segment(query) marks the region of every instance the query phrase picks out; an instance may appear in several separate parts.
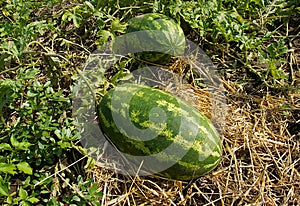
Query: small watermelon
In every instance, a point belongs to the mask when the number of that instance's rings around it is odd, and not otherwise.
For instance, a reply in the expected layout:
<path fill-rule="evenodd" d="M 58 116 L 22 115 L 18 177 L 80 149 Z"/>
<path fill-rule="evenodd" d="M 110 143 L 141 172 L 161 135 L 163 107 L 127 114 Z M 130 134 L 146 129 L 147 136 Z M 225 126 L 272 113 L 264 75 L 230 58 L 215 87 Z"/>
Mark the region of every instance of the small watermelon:
<path fill-rule="evenodd" d="M 172 19 L 164 15 L 156 13 L 148 13 L 133 18 L 129 20 L 128 27 L 128 33 L 141 31 L 145 31 L 147 35 L 137 35 L 136 43 L 141 47 L 141 50 L 149 48 L 149 45 L 151 45 L 151 51 L 143 51 L 140 55 L 141 58 L 147 61 L 155 63 L 163 64 L 167 63 L 171 60 L 171 56 L 179 56 L 184 54 L 185 44 L 185 38 L 184 33 L 181 27 Z M 154 32 L 159 31 L 160 33 Z"/>
<path fill-rule="evenodd" d="M 138 166 L 142 163 L 142 170 L 167 178 L 179 180 L 190 180 L 206 174 L 217 166 L 221 156 L 222 151 L 220 138 L 215 128 L 208 118 L 199 111 L 187 103 L 177 97 L 158 89 L 143 85 L 128 83 L 124 83 L 108 91 L 104 96 L 97 107 L 97 112 L 100 126 L 107 139 L 120 151 L 132 162 Z"/>

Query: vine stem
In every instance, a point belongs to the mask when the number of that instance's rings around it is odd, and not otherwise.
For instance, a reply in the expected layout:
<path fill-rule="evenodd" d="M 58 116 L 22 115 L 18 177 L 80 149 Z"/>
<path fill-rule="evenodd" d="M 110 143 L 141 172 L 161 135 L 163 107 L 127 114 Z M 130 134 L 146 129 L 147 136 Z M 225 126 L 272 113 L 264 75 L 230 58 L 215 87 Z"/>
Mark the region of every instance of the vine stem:
<path fill-rule="evenodd" d="M 93 89 L 90 83 L 86 77 L 84 75 L 80 69 L 76 68 L 75 69 L 80 77 L 82 78 L 87 85 L 89 89 L 92 93 L 94 100 L 98 99 L 96 98 L 96 94 Z M 104 95 L 100 94 L 101 97 Z"/>
<path fill-rule="evenodd" d="M 56 54 L 48 53 L 49 52 L 44 46 L 44 45 L 37 41 L 33 41 L 31 42 L 26 46 L 29 46 L 33 44 L 38 44 L 41 48 L 47 52 L 47 53 L 45 53 L 46 56 L 52 56 L 61 58 L 68 62 L 69 62 L 69 60 L 62 56 L 58 54 Z M 80 69 L 76 68 L 75 69 L 78 74 L 84 81 L 85 82 L 92 93 L 94 99 L 96 100 L 96 95 L 91 85 L 84 75 Z M 101 93 L 100 95 L 102 96 Z"/>
<path fill-rule="evenodd" d="M 16 66 L 18 67 L 12 67 L 14 68 L 7 69 L 3 71 L 0 71 L 0 75 L 8 72 L 13 71 L 19 68 L 21 66 Z"/>

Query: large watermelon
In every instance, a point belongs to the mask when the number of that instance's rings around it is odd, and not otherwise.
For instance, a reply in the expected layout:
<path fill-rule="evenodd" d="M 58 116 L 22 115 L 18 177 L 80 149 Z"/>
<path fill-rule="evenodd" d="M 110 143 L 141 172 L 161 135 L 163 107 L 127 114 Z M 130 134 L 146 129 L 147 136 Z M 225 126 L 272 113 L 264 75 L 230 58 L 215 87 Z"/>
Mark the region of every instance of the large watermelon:
<path fill-rule="evenodd" d="M 138 166 L 143 162 L 142 169 L 153 174 L 153 173 L 163 177 L 180 180 L 190 180 L 203 175 L 215 168 L 220 160 L 221 152 L 221 142 L 218 134 L 212 123 L 202 113 L 179 98 L 158 89 L 138 84 L 124 83 L 109 91 L 102 99 L 97 108 L 100 126 L 105 135 L 116 147 L 120 151 L 127 155 L 127 158 Z"/>
<path fill-rule="evenodd" d="M 184 54 L 185 44 L 185 38 L 184 33 L 181 27 L 172 19 L 164 15 L 156 13 L 148 13 L 133 18 L 129 21 L 128 28 L 128 33 L 142 31 L 146 31 L 147 35 L 146 36 L 138 34 L 135 43 L 141 47 L 141 50 L 146 49 L 150 47 L 152 51 L 143 51 L 140 55 L 140 57 L 147 61 L 162 64 L 168 63 L 172 56 L 179 56 Z M 161 33 L 157 33 L 158 30 Z"/>

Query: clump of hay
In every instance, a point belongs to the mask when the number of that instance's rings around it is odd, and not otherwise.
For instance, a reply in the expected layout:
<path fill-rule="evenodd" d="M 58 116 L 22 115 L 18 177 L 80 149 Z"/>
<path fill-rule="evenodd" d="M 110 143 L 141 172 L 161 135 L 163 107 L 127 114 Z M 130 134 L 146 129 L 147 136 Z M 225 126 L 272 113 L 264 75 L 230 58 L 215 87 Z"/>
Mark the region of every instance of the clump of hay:
<path fill-rule="evenodd" d="M 230 81 L 223 81 L 226 92 L 228 108 L 226 119 L 222 126 L 223 155 L 219 166 L 209 174 L 193 181 L 189 182 L 162 179 L 154 176 L 142 177 L 137 176 L 133 177 L 121 175 L 116 171 L 108 170 L 101 163 L 92 172 L 93 177 L 99 185 L 99 190 L 103 191 L 102 205 L 246 205 L 300 205 L 300 140 L 299 131 L 300 101 L 299 94 L 295 92 L 285 96 L 279 97 L 266 94 L 262 97 L 253 95 L 247 95 L 241 87 Z M 191 90 L 197 94 L 195 103 L 208 102 L 205 106 L 198 109 L 211 110 L 211 104 L 209 100 L 209 93 L 204 90 L 198 90 L 191 86 L 184 85 L 186 91 Z"/>

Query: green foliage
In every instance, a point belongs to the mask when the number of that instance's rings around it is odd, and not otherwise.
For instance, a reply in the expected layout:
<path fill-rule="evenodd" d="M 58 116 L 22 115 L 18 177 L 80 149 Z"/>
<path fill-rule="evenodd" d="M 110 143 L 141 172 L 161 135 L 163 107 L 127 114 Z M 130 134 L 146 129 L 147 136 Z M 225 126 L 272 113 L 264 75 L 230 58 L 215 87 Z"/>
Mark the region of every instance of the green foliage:
<path fill-rule="evenodd" d="M 287 43 L 293 39 L 295 34 L 299 36 L 299 33 L 288 34 L 289 25 L 289 21 L 294 18 L 299 14 L 299 2 L 296 0 L 285 1 L 281 0 L 263 0 L 231 1 L 233 0 L 219 1 L 215 0 L 209 1 L 200 0 L 196 1 L 173 0 L 169 1 L 164 0 L 142 1 L 136 0 L 132 2 L 126 1 L 99 1 L 95 0 L 92 3 L 96 9 L 100 7 L 102 11 L 106 11 L 111 15 L 107 17 L 107 25 L 111 25 L 110 20 L 116 18 L 125 26 L 129 19 L 137 14 L 153 12 L 165 14 L 177 20 L 181 25 L 184 30 L 186 35 L 197 38 L 201 46 L 205 47 L 207 53 L 217 57 L 226 70 L 221 72 L 230 72 L 235 68 L 237 73 L 247 70 L 250 79 L 254 77 L 255 81 L 264 83 L 264 85 L 271 88 L 284 89 L 289 88 L 291 83 L 291 73 L 286 65 L 286 61 L 282 61 L 290 51 L 285 48 L 284 52 L 276 50 L 277 45 L 269 46 L 273 43 L 279 41 L 284 47 L 288 48 Z M 116 32 L 109 28 L 98 31 L 99 39 L 96 44 L 102 45 L 115 37 Z M 236 62 L 233 69 L 231 64 L 223 63 L 229 60 Z M 268 55 L 273 48 L 275 56 Z M 268 67 L 261 68 L 263 62 Z"/>
<path fill-rule="evenodd" d="M 242 64 L 240 65 L 248 70 L 250 75 L 254 74 L 256 77 L 256 81 L 263 81 L 267 87 L 283 88 L 282 89 L 289 87 L 288 75 L 291 75 L 283 60 L 288 52 L 287 45 L 288 39 L 292 39 L 293 35 L 289 36 L 287 32 L 282 27 L 288 28 L 288 23 L 290 18 L 297 16 L 297 1 L 270 0 L 224 1 L 188 1 L 178 0 L 166 1 L 162 0 L 157 2 L 156 7 L 157 12 L 163 12 L 180 21 L 186 33 L 191 33 L 191 30 L 199 36 L 201 41 L 207 49 L 207 53 L 210 53 L 221 56 L 227 55 Z M 256 68 L 264 61 L 268 66 L 266 69 Z M 225 65 L 226 68 L 232 65 Z M 223 65 L 225 60 L 221 60 Z M 271 42 L 280 42 L 274 44 Z"/>
<path fill-rule="evenodd" d="M 100 193 L 98 190 L 98 184 L 96 183 L 92 183 L 92 179 L 86 180 L 86 181 L 81 177 L 83 176 L 79 176 L 77 179 L 77 183 L 72 185 L 74 186 L 72 187 L 76 188 L 77 191 L 81 191 L 79 193 L 68 196 L 64 201 L 67 203 L 77 205 L 84 205 L 87 203 L 89 204 L 87 205 L 100 206 L 100 199 L 101 199 L 103 195 L 101 191 Z"/>
<path fill-rule="evenodd" d="M 7 66 L 14 62 L 22 62 L 23 58 L 26 53 L 26 48 L 30 42 L 37 38 L 39 35 L 43 35 L 46 31 L 54 29 L 53 23 L 49 21 L 41 19 L 34 15 L 35 10 L 43 4 L 41 2 L 29 1 L 15 0 L 17 1 L 6 1 L 2 7 L 2 11 L 3 15 L 0 20 L 0 36 L 4 41 L 0 41 L 0 68 Z"/>
<path fill-rule="evenodd" d="M 68 80 L 68 75 L 63 74 L 61 68 L 69 61 L 64 57 L 64 62 L 57 58 L 62 56 L 54 54 L 53 47 L 42 41 L 47 41 L 47 35 L 51 34 L 60 35 L 64 25 L 62 16 L 58 17 L 47 10 L 54 6 L 61 6 L 61 0 L 52 0 L 47 2 L 27 1 L 9 1 L 1 2 L 0 31 L 0 156 L 0 204 L 23 205 L 32 205 L 47 202 L 51 198 L 60 199 L 54 195 L 59 194 L 63 187 L 59 185 L 51 175 L 59 166 L 58 162 L 68 157 L 67 153 L 73 153 L 79 149 L 75 144 L 80 138 L 72 119 L 70 94 L 68 84 L 61 89 L 62 82 Z M 68 173 L 62 171 L 61 174 L 65 173 L 72 177 L 77 176 L 76 171 L 72 171 Z M 86 185 L 87 190 L 90 185 Z M 63 188 L 69 190 L 73 188 Z"/>
<path fill-rule="evenodd" d="M 55 91 L 50 81 L 44 82 L 38 81 L 36 77 L 41 73 L 38 69 L 20 69 L 17 74 L 14 80 L 9 81 L 6 79 L 1 81 L 2 89 L 7 95 L 1 95 L 2 109 L 2 119 L 0 137 L 1 138 L 0 151 L 0 174 L 3 178 L 1 180 L 0 189 L 2 196 L 7 196 L 8 203 L 12 198 L 14 203 L 19 202 L 23 204 L 28 202 L 33 203 L 36 201 L 40 194 L 28 194 L 26 189 L 19 188 L 19 192 L 8 194 L 7 191 L 16 181 L 23 181 L 28 177 L 34 175 L 35 178 L 31 180 L 31 185 L 36 177 L 38 181 L 41 177 L 39 174 L 42 169 L 54 165 L 59 158 L 63 158 L 65 152 L 73 148 L 73 142 L 79 138 L 75 131 L 70 118 L 65 115 L 70 106 L 70 99 L 63 94 L 63 90 Z"/>
<path fill-rule="evenodd" d="M 281 39 L 276 42 L 269 44 L 265 51 L 260 51 L 261 58 L 261 62 L 267 64 L 267 68 L 257 72 L 260 76 L 262 80 L 268 80 L 268 79 L 272 80 L 273 85 L 280 85 L 280 80 L 287 80 L 288 76 L 286 75 L 281 67 L 281 63 L 285 63 L 287 59 L 281 58 L 281 57 L 287 53 L 288 49 L 283 39 Z"/>

